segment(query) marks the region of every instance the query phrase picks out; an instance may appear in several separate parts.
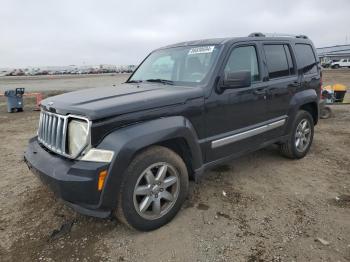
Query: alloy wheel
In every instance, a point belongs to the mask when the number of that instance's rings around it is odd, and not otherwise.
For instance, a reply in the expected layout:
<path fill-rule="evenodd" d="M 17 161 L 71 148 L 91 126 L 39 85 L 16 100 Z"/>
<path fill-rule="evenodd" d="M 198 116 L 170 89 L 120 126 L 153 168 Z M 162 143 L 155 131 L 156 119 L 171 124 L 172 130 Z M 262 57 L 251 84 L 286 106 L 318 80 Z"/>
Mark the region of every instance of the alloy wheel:
<path fill-rule="evenodd" d="M 169 212 L 174 205 L 178 197 L 180 188 L 180 177 L 178 171 L 170 164 L 162 162 L 163 163 L 155 163 L 144 170 L 139 177 L 134 188 L 133 199 L 135 209 L 140 216 L 146 219 L 152 220 L 160 218 Z"/>
<path fill-rule="evenodd" d="M 298 125 L 296 130 L 295 137 L 295 144 L 297 151 L 302 152 L 304 152 L 308 147 L 310 143 L 311 137 L 311 125 L 308 119 L 302 119 Z"/>

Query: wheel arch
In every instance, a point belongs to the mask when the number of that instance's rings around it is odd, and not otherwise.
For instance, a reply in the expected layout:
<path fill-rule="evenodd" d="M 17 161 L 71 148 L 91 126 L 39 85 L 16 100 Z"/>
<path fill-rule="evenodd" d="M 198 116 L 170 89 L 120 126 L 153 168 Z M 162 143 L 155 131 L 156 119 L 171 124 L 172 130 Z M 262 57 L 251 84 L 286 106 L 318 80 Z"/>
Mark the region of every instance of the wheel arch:
<path fill-rule="evenodd" d="M 186 166 L 188 171 L 189 177 L 192 180 L 194 180 L 194 172 L 195 168 L 192 163 L 193 163 L 193 154 L 188 143 L 185 138 L 181 137 L 176 137 L 178 138 L 174 138 L 160 142 L 155 144 L 156 145 L 162 146 L 168 148 L 173 151 L 180 156 L 183 160 Z"/>
<path fill-rule="evenodd" d="M 314 121 L 314 125 L 316 125 L 318 121 L 319 115 L 319 99 L 315 89 L 307 89 L 306 90 L 300 91 L 294 94 L 294 95 L 290 101 L 289 106 L 288 112 L 287 113 L 288 117 L 288 121 L 286 127 L 285 125 L 285 129 L 284 134 L 287 135 L 289 134 L 293 124 L 295 118 L 298 111 L 300 110 L 304 110 L 310 113 L 311 114 Z"/>
<path fill-rule="evenodd" d="M 190 121 L 182 116 L 173 116 L 140 123 L 117 130 L 107 135 L 97 148 L 112 150 L 116 153 L 111 163 L 105 185 L 100 198 L 100 205 L 107 208 L 115 208 L 117 203 L 117 193 L 122 182 L 125 171 L 135 155 L 147 148 L 154 145 L 160 145 L 168 148 L 180 155 L 184 161 L 188 170 L 190 177 L 193 173 L 193 171 L 199 168 L 203 165 L 202 154 L 198 141 L 197 135 Z"/>
<path fill-rule="evenodd" d="M 318 122 L 319 117 L 318 106 L 317 102 L 310 102 L 308 103 L 302 104 L 299 108 L 299 110 L 304 110 L 310 113 L 313 119 L 314 124 L 315 126 Z"/>

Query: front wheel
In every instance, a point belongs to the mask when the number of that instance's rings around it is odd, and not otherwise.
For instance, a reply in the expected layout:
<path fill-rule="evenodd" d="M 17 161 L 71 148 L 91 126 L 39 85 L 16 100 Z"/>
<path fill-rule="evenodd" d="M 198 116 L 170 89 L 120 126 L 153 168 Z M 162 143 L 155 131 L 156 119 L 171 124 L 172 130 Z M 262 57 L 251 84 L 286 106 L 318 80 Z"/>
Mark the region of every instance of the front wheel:
<path fill-rule="evenodd" d="M 188 189 L 188 174 L 186 166 L 181 157 L 171 150 L 167 148 L 159 146 L 152 146 L 139 154 L 133 159 L 124 176 L 124 181 L 121 187 L 118 206 L 116 213 L 117 218 L 129 226 L 142 231 L 148 231 L 156 229 L 168 223 L 179 211 L 187 195 Z"/>
<path fill-rule="evenodd" d="M 306 155 L 310 148 L 313 140 L 314 130 L 314 124 L 312 116 L 309 112 L 303 110 L 299 110 L 296 115 L 292 128 L 292 131 L 288 140 L 284 143 L 280 145 L 280 149 L 282 154 L 287 157 L 293 159 L 298 159 L 302 158 Z"/>

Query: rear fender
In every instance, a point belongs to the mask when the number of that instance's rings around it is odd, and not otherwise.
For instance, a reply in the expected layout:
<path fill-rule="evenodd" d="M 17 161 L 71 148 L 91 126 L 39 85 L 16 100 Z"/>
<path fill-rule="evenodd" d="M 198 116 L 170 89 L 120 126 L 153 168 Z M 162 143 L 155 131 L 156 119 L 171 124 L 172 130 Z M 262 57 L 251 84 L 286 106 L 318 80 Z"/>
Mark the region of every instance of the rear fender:
<path fill-rule="evenodd" d="M 308 89 L 299 92 L 294 95 L 290 102 L 288 114 L 288 122 L 285 129 L 285 134 L 286 134 L 290 133 L 296 114 L 300 108 L 304 105 L 311 103 L 316 103 L 317 109 L 317 115 L 319 115 L 318 102 L 318 97 L 316 91 L 313 89 Z"/>

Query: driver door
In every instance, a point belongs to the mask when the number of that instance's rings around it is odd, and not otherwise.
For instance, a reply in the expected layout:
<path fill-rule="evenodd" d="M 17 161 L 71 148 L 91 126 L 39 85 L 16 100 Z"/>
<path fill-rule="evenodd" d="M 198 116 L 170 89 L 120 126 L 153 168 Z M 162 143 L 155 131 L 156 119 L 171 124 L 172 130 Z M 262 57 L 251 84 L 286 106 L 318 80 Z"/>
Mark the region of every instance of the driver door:
<path fill-rule="evenodd" d="M 210 162 L 232 155 L 251 150 L 258 147 L 264 142 L 264 134 L 256 132 L 255 136 L 252 132 L 267 121 L 267 107 L 266 96 L 267 84 L 262 81 L 263 73 L 261 69 L 263 68 L 258 43 L 237 44 L 233 46 L 224 61 L 221 71 L 218 85 L 222 85 L 225 73 L 243 71 L 251 71 L 251 85 L 247 87 L 238 87 L 230 89 L 225 89 L 222 93 L 218 92 L 212 92 L 209 98 L 205 101 L 206 113 L 207 147 L 206 162 Z"/>

